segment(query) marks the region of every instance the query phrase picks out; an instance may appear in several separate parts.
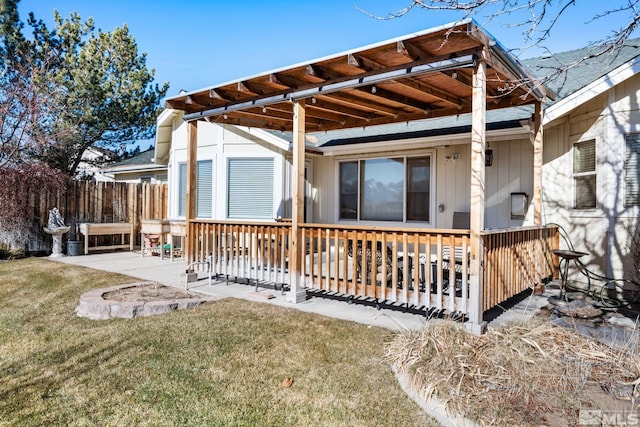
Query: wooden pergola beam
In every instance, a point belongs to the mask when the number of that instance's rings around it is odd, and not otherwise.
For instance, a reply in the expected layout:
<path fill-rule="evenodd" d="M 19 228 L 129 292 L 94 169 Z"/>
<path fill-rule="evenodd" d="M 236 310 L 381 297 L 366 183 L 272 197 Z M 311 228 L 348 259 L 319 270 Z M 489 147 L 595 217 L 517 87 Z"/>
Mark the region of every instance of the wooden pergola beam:
<path fill-rule="evenodd" d="M 464 106 L 470 105 L 470 102 L 464 98 L 455 96 L 442 90 L 436 88 L 425 83 L 415 80 L 398 80 L 397 83 L 420 91 L 424 93 L 445 101 L 456 105 L 461 108 Z"/>
<path fill-rule="evenodd" d="M 395 102 L 413 108 L 421 110 L 430 110 L 434 107 L 426 102 L 418 100 L 408 96 L 402 95 L 386 89 L 373 85 L 371 86 L 365 86 L 357 89 L 358 92 L 366 93 L 369 96 L 374 95 L 378 98 Z"/>
<path fill-rule="evenodd" d="M 372 112 L 385 116 L 394 117 L 398 117 L 398 110 L 392 107 L 380 104 L 369 99 L 366 99 L 345 93 L 332 93 L 324 96 L 337 101 L 341 102 L 357 109 L 361 109 L 365 111 Z"/>

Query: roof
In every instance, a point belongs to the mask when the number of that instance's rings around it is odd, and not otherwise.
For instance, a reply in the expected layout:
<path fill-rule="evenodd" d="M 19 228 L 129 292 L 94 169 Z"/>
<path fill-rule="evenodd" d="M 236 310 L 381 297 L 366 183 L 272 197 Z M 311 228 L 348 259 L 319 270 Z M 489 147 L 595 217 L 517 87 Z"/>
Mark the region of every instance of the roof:
<path fill-rule="evenodd" d="M 473 69 L 478 61 L 487 62 L 487 110 L 530 104 L 547 96 L 554 97 L 553 93 L 537 83 L 524 66 L 472 20 L 466 20 L 427 30 L 305 63 L 295 65 L 168 98 L 165 102 L 167 108 L 185 111 L 184 120 L 205 119 L 213 123 L 238 125 L 283 131 L 293 131 L 293 102 L 305 101 L 306 132 L 365 127 L 393 123 L 403 123 L 421 119 L 460 115 L 471 112 L 471 102 Z M 525 83 L 510 87 L 508 83 L 516 81 Z"/>
<path fill-rule="evenodd" d="M 116 173 L 133 172 L 150 171 L 166 169 L 166 165 L 156 164 L 155 161 L 155 149 L 151 148 L 131 157 L 110 165 L 102 169 L 104 173 Z"/>
<path fill-rule="evenodd" d="M 589 58 L 597 47 L 587 47 L 580 49 L 562 52 L 529 59 L 522 61 L 526 66 L 558 95 L 555 101 L 549 101 L 548 105 L 558 102 L 594 81 L 603 77 L 619 67 L 640 55 L 640 39 L 627 40 L 623 46 L 611 53 L 594 58 Z M 556 70 L 565 68 L 567 70 L 548 79 Z M 579 65 L 571 66 L 583 59 Z"/>
<path fill-rule="evenodd" d="M 573 109 L 576 103 L 569 103 L 572 97 L 579 95 L 601 79 L 607 84 L 597 90 L 587 90 L 591 98 L 618 81 L 607 78 L 631 64 L 633 73 L 640 71 L 640 39 L 629 40 L 613 54 L 597 58 L 586 59 L 579 66 L 567 68 L 566 72 L 549 79 L 554 69 L 565 67 L 591 55 L 593 48 L 584 48 L 523 60 L 521 65 L 524 72 L 528 69 L 549 87 L 548 93 L 558 93 L 555 99 L 547 99 L 545 123 Z M 469 132 L 470 114 L 460 109 L 447 116 L 417 120 L 410 120 L 417 116 L 399 117 L 390 123 L 377 125 L 373 119 L 359 126 L 346 126 L 337 130 L 325 129 L 314 132 L 313 126 L 307 128 L 307 148 L 316 147 L 328 148 L 357 143 L 419 138 L 441 135 L 464 134 Z M 239 92 L 234 95 L 241 101 L 241 93 L 247 82 L 267 78 L 274 81 L 294 69 L 307 76 L 325 67 L 324 63 L 341 59 L 366 61 L 371 50 L 387 48 L 387 54 L 394 56 L 388 50 L 405 50 L 400 55 L 405 55 L 405 61 L 409 60 L 406 56 L 409 49 L 415 54 L 417 44 L 422 43 L 421 49 L 425 49 L 423 38 L 436 37 L 461 22 L 445 26 L 355 50 L 305 64 L 301 64 L 264 74 L 204 89 L 170 99 L 169 105 L 181 105 L 192 117 L 205 116 L 210 109 L 194 104 L 212 102 L 207 100 L 197 101 L 204 97 L 209 98 L 233 91 L 234 84 Z M 488 129 L 524 128 L 531 116 L 533 108 L 526 104 L 521 106 L 488 111 L 487 116 Z M 454 71 L 435 71 L 438 78 L 447 80 L 450 85 L 458 86 L 464 75 L 469 78 L 469 69 L 456 70 L 457 79 L 452 79 Z M 278 139 L 292 141 L 291 129 L 273 126 L 264 130 Z M 207 119 L 214 122 L 232 123 L 236 120 L 230 112 L 227 119 L 220 115 Z M 291 117 L 291 101 L 279 111 L 282 117 Z M 331 101 L 307 105 L 312 112 L 324 106 Z M 362 86 L 351 89 L 362 92 Z M 183 111 L 166 110 L 177 114 Z M 465 24 L 473 27 L 473 20 Z M 349 111 L 343 102 L 342 108 Z M 350 106 L 359 108 L 359 103 Z M 324 87 L 315 85 L 316 90 Z M 321 100 L 321 96 L 317 94 L 316 99 Z M 378 90 L 375 95 L 383 95 Z M 256 113 L 254 119 L 261 115 Z M 267 111 L 274 107 L 266 107 Z M 489 108 L 496 104 L 490 103 Z"/>
<path fill-rule="evenodd" d="M 120 161 L 110 166 L 139 165 L 153 164 L 154 152 L 154 148 L 149 148 L 151 149 L 146 150 L 126 159 Z"/>

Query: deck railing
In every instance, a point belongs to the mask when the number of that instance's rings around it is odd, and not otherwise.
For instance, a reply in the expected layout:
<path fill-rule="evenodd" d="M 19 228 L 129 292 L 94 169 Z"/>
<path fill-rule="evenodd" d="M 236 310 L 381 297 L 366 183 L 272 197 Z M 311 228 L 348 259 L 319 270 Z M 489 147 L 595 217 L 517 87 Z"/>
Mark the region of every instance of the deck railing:
<path fill-rule="evenodd" d="M 302 224 L 302 239 L 306 244 L 306 253 L 302 273 L 306 287 L 340 294 L 420 307 L 466 313 L 468 304 L 468 261 L 469 233 L 460 230 L 406 229 L 400 228 L 356 227 L 320 224 Z"/>
<path fill-rule="evenodd" d="M 551 254 L 551 250 L 559 248 L 559 231 L 557 227 L 522 227 L 517 228 L 485 231 L 481 233 L 484 246 L 484 275 L 483 310 L 487 310 L 514 296 L 527 289 L 539 284 L 540 279 L 556 278 L 558 274 L 557 258 Z"/>
<path fill-rule="evenodd" d="M 289 284 L 289 277 L 287 267 L 291 229 L 291 224 L 265 223 L 257 223 L 223 222 L 204 220 L 190 221 L 188 247 L 189 262 L 206 262 L 210 256 L 213 263 L 212 271 L 217 274 L 238 279 L 248 279 L 276 284 Z"/>
<path fill-rule="evenodd" d="M 467 314 L 471 305 L 480 304 L 470 299 L 469 284 L 469 259 L 470 233 L 465 230 L 417 229 L 313 224 L 301 224 L 299 228 L 303 251 L 299 255 L 300 275 L 298 279 L 306 288 L 352 297 L 463 314 Z M 189 223 L 189 262 L 205 262 L 211 256 L 213 272 L 235 280 L 246 279 L 279 285 L 289 285 L 291 281 L 289 262 L 294 255 L 290 251 L 292 227 L 290 223 L 251 223 L 205 220 L 196 220 Z M 558 246 L 557 228 L 530 227 L 517 229 L 486 231 L 481 234 L 484 245 L 484 282 L 482 310 L 486 310 L 537 284 L 540 278 L 557 274 L 557 266 L 548 251 Z"/>

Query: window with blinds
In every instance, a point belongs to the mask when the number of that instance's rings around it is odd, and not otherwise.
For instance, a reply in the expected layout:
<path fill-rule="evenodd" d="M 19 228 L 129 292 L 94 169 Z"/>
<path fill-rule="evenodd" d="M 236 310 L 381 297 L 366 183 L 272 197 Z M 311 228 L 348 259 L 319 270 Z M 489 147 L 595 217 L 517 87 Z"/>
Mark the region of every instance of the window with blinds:
<path fill-rule="evenodd" d="M 625 135 L 626 143 L 626 148 L 624 168 L 625 207 L 640 206 L 640 134 Z"/>
<path fill-rule="evenodd" d="M 274 194 L 273 190 L 274 172 L 274 158 L 230 158 L 227 165 L 227 219 L 274 219 Z"/>
<path fill-rule="evenodd" d="M 595 140 L 589 140 L 576 143 L 573 148 L 574 153 L 573 160 L 573 170 L 575 194 L 575 209 L 591 209 L 596 208 L 596 149 Z"/>
<path fill-rule="evenodd" d="M 213 164 L 212 160 L 197 161 L 196 180 L 196 218 L 212 218 L 213 185 Z"/>
<path fill-rule="evenodd" d="M 197 162 L 196 167 L 196 217 L 201 218 L 212 218 L 213 184 L 213 160 L 202 160 Z M 186 199 L 187 177 L 187 167 L 186 163 L 178 163 L 178 170 L 179 179 L 178 188 L 178 216 L 186 216 Z"/>
<path fill-rule="evenodd" d="M 178 216 L 182 217 L 186 216 L 186 193 L 187 167 L 186 163 L 179 163 L 178 166 L 179 183 L 178 186 Z"/>

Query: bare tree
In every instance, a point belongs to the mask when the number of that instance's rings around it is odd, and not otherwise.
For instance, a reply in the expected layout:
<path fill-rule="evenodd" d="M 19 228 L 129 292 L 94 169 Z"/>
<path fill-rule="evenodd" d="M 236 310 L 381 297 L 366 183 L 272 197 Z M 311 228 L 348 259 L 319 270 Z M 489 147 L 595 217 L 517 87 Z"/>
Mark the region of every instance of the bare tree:
<path fill-rule="evenodd" d="M 25 58 L 24 61 L 13 63 L 10 68 L 5 68 L 0 74 L 0 169 L 14 165 L 29 157 L 34 153 L 43 151 L 50 142 L 52 138 L 46 138 L 38 132 L 42 122 L 46 120 L 46 107 L 50 94 L 38 87 L 38 82 L 42 81 L 43 70 Z"/>

